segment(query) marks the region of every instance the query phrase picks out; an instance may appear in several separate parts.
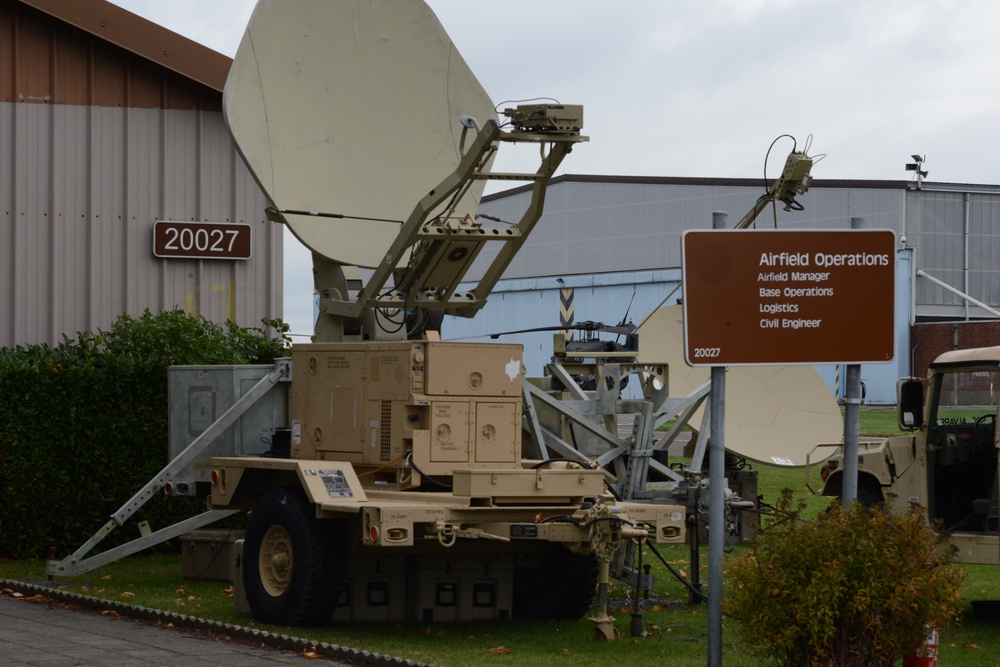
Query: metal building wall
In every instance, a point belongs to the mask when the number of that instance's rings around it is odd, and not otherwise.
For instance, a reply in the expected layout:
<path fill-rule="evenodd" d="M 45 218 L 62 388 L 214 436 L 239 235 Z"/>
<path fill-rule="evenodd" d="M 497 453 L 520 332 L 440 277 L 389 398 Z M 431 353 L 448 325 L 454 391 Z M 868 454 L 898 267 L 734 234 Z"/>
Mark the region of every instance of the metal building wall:
<path fill-rule="evenodd" d="M 153 44 L 173 53 L 151 53 L 152 57 L 182 64 L 196 61 L 203 70 L 197 73 L 199 81 L 216 80 L 215 89 L 72 25 L 19 0 L 0 0 L 0 101 L 26 103 L 89 106 L 221 110 L 221 88 L 230 59 L 101 0 L 75 0 L 71 3 L 43 2 L 58 8 L 72 20 L 85 18 L 92 23 L 99 23 L 102 34 L 125 36 L 148 51 Z"/>
<path fill-rule="evenodd" d="M 232 320 L 244 326 L 259 325 L 261 318 L 281 316 L 282 239 L 280 227 L 263 219 L 266 202 L 232 144 L 219 112 L 0 103 L 0 265 L 6 289 L 0 290 L 0 346 L 42 342 L 56 343 L 78 331 L 106 328 L 122 313 L 137 315 L 147 308 L 155 312 L 176 307 L 218 321 Z M 159 259 L 152 254 L 152 226 L 156 220 L 244 222 L 253 224 L 253 258 L 247 261 Z"/>
<path fill-rule="evenodd" d="M 86 330 L 107 329 L 118 316 L 180 307 L 218 322 L 232 320 L 244 326 L 259 325 L 261 318 L 281 316 L 282 237 L 280 227 L 264 220 L 266 202 L 233 146 L 220 113 L 221 94 L 17 3 L 0 1 L 0 282 L 0 346 L 61 342 L 63 336 Z M 152 226 L 156 220 L 243 222 L 253 225 L 253 257 L 248 261 L 157 259 L 152 252 Z"/>
<path fill-rule="evenodd" d="M 732 226 L 752 207 L 764 188 L 747 179 L 686 179 L 573 176 L 558 178 L 548 190 L 543 217 L 504 275 L 504 279 L 658 269 L 681 266 L 680 239 L 685 230 L 711 228 L 713 211 L 728 211 Z M 903 182 L 818 182 L 800 199 L 806 210 L 786 213 L 779 204 L 776 211 L 778 228 L 819 229 L 847 229 L 851 217 L 864 216 L 867 228 L 886 228 L 898 233 L 903 230 L 905 193 Z M 510 221 L 517 221 L 531 198 L 521 188 L 485 197 L 480 211 Z M 772 228 L 775 218 L 770 206 L 757 219 L 758 228 Z M 469 279 L 480 276 L 484 260 L 480 259 L 470 272 Z"/>
<path fill-rule="evenodd" d="M 906 237 L 908 246 L 916 249 L 916 268 L 995 309 L 1000 309 L 1000 240 L 1000 193 L 996 188 L 979 190 L 957 186 L 950 188 L 927 184 L 923 189 L 907 191 Z M 915 288 L 916 316 L 955 319 L 996 317 L 983 309 L 969 304 L 953 293 L 927 279 L 917 276 Z"/>
<path fill-rule="evenodd" d="M 590 320 L 615 325 L 624 320 L 639 324 L 645 316 L 661 305 L 674 305 L 681 293 L 673 290 L 680 284 L 681 273 L 678 268 L 658 271 L 625 272 L 609 274 L 568 276 L 563 278 L 542 277 L 501 281 L 491 295 L 485 308 L 473 319 L 446 316 L 442 328 L 442 336 L 447 339 L 488 339 L 489 335 L 521 329 L 558 326 L 560 322 L 560 289 L 573 287 L 575 296 L 575 322 Z M 503 336 L 500 340 L 524 345 L 524 363 L 530 375 L 540 375 L 552 356 L 553 331 Z"/>

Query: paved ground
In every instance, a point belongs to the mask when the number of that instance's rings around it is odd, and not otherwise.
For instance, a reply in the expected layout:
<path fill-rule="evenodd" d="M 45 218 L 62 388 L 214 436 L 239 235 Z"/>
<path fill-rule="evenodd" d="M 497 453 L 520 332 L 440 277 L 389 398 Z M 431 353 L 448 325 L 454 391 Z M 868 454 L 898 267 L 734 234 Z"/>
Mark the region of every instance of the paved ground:
<path fill-rule="evenodd" d="M 29 595 L 19 599 L 7 594 L 0 594 L 0 666 L 30 665 L 40 667 L 94 666 L 133 667 L 155 665 L 192 667 L 196 665 L 254 667 L 340 665 L 348 664 L 322 658 L 316 659 L 299 654 L 254 646 L 248 643 L 211 637 L 118 616 L 79 608 L 49 600 L 31 599 Z"/>

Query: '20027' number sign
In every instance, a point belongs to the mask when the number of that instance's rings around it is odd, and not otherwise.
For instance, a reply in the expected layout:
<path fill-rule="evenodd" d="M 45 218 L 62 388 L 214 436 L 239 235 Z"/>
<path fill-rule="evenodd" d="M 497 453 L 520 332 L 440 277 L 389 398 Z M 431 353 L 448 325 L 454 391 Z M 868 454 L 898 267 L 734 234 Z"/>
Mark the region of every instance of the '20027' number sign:
<path fill-rule="evenodd" d="M 239 223 L 158 221 L 154 224 L 153 243 L 153 252 L 156 257 L 167 258 L 219 259 L 244 260 L 251 258 L 252 244 L 252 235 L 250 225 Z"/>

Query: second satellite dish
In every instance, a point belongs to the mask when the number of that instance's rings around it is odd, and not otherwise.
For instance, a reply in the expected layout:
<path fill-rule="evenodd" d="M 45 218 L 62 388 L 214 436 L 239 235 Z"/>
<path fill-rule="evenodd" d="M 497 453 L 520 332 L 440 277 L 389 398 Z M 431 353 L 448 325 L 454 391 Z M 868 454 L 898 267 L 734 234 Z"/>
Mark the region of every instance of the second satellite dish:
<path fill-rule="evenodd" d="M 422 0 L 324 1 L 271 0 L 258 3 L 239 47 L 223 95 L 224 116 L 235 141 L 251 171 L 292 232 L 311 250 L 338 263 L 372 268 L 380 262 L 416 202 L 458 166 L 463 115 L 483 122 L 496 116 L 493 104 L 432 12 Z M 484 184 L 478 183 L 459 204 L 455 215 L 475 214 Z"/>
<path fill-rule="evenodd" d="M 729 368 L 726 380 L 725 438 L 726 449 L 742 457 L 772 465 L 804 466 L 807 457 L 818 443 L 840 443 L 843 432 L 843 418 L 834 395 L 812 366 L 739 366 Z M 642 337 L 640 359 L 668 362 L 670 396 L 677 397 L 689 394 L 709 380 L 709 369 L 689 367 L 683 357 L 683 310 L 681 306 L 668 306 L 655 311 L 641 326 Z M 826 449 L 813 453 L 811 464 L 827 458 L 833 451 Z M 700 410 L 691 421 L 692 427 L 702 423 Z"/>

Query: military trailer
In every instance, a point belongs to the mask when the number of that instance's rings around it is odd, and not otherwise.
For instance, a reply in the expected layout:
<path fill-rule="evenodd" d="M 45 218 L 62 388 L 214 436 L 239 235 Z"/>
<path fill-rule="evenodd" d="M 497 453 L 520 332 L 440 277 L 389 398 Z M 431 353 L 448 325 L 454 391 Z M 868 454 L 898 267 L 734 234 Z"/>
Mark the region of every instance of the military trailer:
<path fill-rule="evenodd" d="M 173 495 L 207 495 L 209 512 L 142 538 L 132 550 L 238 512 L 248 512 L 236 595 L 259 621 L 283 625 L 320 625 L 333 619 L 430 621 L 520 617 L 581 618 L 598 592 L 597 635 L 609 639 L 617 634 L 605 607 L 611 558 L 627 542 L 679 543 L 685 540 L 685 509 L 675 504 L 620 503 L 606 485 L 606 472 L 586 461 L 526 457 L 521 449 L 526 388 L 520 345 L 440 341 L 442 315 L 474 316 L 540 217 L 548 183 L 565 156 L 584 141 L 582 107 L 545 101 L 504 108 L 503 120 L 429 8 L 420 0 L 375 3 L 266 1 L 258 3 L 232 65 L 223 96 L 223 117 L 244 160 L 270 201 L 267 218 L 283 224 L 312 251 L 319 314 L 313 343 L 293 346 L 274 366 L 178 368 L 171 372 L 171 434 L 176 456 L 90 541 L 66 561 L 49 563 L 49 572 L 72 575 L 90 567 L 81 557 L 160 488 Z M 478 200 L 490 180 L 527 182 L 533 187 L 531 201 L 517 222 L 479 217 Z M 532 147 L 534 171 L 494 172 L 491 166 L 500 147 Z M 98 565 L 123 553 L 115 548 L 91 559 Z M 484 267 L 478 280 L 465 280 L 476 260 Z M 666 386 L 666 368 L 654 370 L 661 390 Z"/>
<path fill-rule="evenodd" d="M 602 470 L 576 463 L 522 457 L 523 369 L 519 345 L 443 342 L 438 333 L 442 314 L 473 317 L 541 215 L 547 183 L 565 156 L 582 141 L 583 107 L 546 103 L 505 108 L 503 128 L 489 99 L 423 1 L 388 4 L 267 2 L 258 4 L 234 61 L 223 98 L 224 116 L 244 159 L 271 201 L 267 216 L 288 226 L 312 251 L 320 314 L 313 343 L 293 346 L 285 365 L 289 374 L 288 424 L 274 424 L 281 445 L 266 456 L 226 456 L 211 459 L 209 502 L 213 510 L 249 510 L 242 560 L 246 601 L 257 620 L 289 625 L 326 623 L 337 611 L 352 618 L 441 620 L 525 616 L 580 618 L 590 606 L 597 583 L 606 591 L 611 556 L 629 540 L 683 541 L 684 513 L 680 506 L 621 504 L 608 492 Z M 533 198 L 519 222 L 491 221 L 477 217 L 478 198 L 489 180 L 532 182 Z M 491 165 L 501 145 L 529 144 L 539 150 L 538 168 L 526 173 L 493 173 Z M 477 258 L 487 267 L 474 286 L 464 280 Z M 614 632 L 604 611 L 598 613 L 598 632 L 611 637 Z"/>

